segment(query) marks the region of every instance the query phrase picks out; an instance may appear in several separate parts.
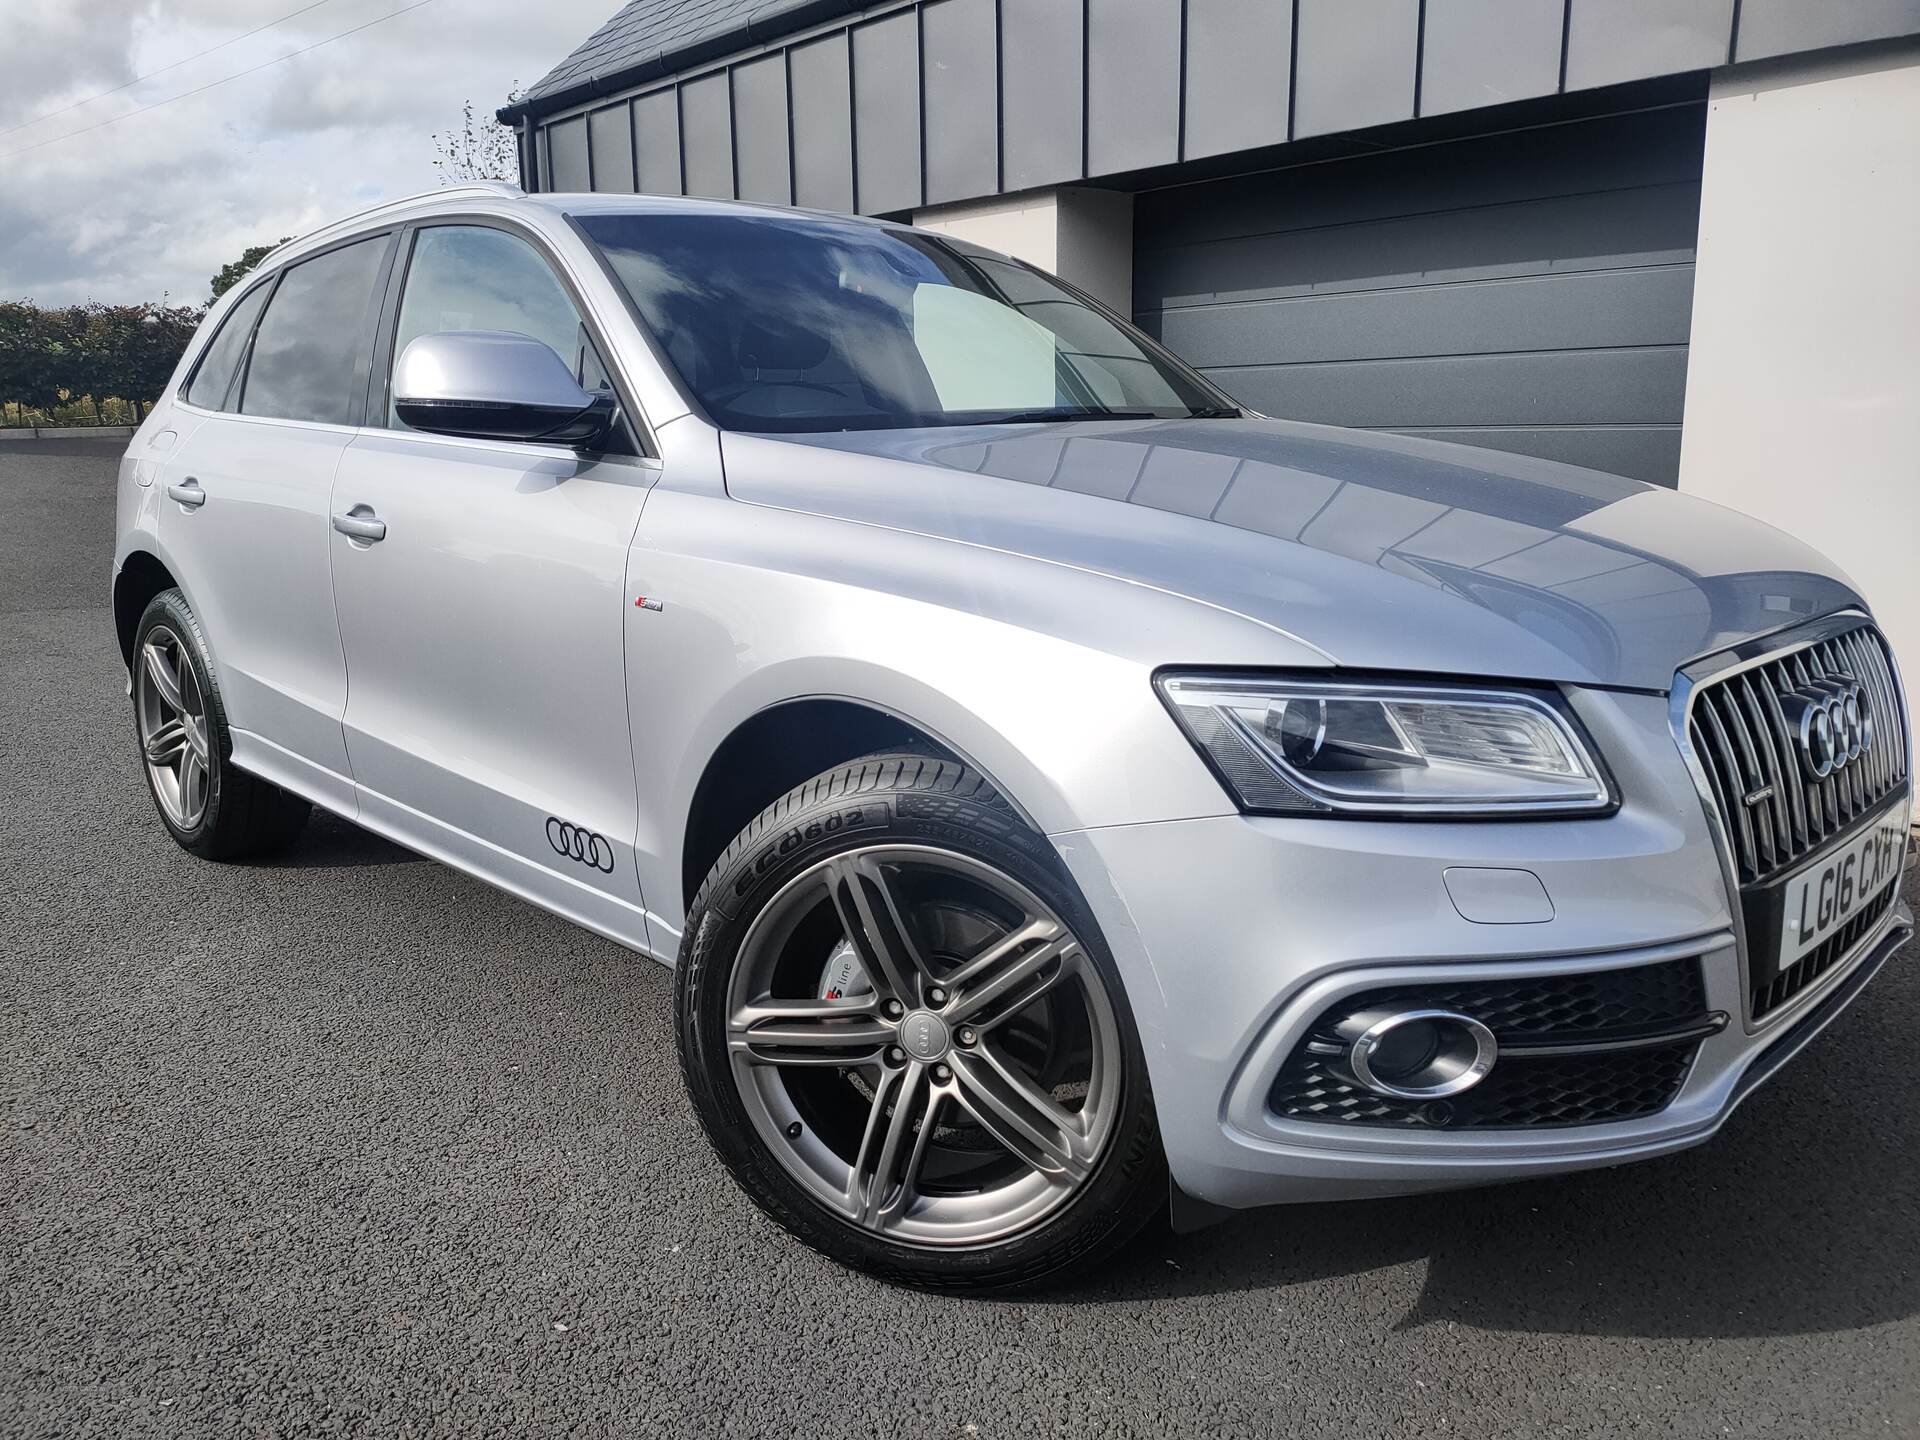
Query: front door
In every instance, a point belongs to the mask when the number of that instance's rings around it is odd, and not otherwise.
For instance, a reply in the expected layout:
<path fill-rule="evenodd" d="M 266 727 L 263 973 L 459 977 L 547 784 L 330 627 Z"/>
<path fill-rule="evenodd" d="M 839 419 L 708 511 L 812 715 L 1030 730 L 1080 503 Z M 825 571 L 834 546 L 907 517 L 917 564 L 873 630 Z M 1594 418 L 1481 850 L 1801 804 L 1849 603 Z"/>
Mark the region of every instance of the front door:
<path fill-rule="evenodd" d="M 623 650 L 627 556 L 656 464 L 637 455 L 582 456 L 562 447 L 449 438 L 412 431 L 394 416 L 388 399 L 384 427 L 373 416 L 343 456 L 333 491 L 334 517 L 353 521 L 332 535 L 332 570 L 349 680 L 344 729 L 364 821 L 630 944 L 647 944 L 633 848 L 637 823 Z M 416 231 L 396 311 L 393 357 L 419 336 L 445 330 L 507 330 L 540 339 L 577 363 L 591 345 L 578 308 L 544 256 L 519 235 L 488 225 L 429 226 Z"/>

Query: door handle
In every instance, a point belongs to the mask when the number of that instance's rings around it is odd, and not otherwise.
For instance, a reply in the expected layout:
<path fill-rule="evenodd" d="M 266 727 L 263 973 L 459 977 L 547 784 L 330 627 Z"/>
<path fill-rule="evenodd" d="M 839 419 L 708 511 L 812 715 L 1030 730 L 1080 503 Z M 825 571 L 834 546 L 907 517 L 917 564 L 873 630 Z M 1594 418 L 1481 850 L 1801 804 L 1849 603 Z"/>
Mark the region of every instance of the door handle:
<path fill-rule="evenodd" d="M 367 545 L 385 539 L 387 531 L 386 523 L 374 514 L 371 506 L 357 505 L 346 514 L 336 514 L 332 520 L 333 528 L 353 540 Z"/>
<path fill-rule="evenodd" d="M 180 482 L 167 485 L 167 493 L 170 498 L 189 509 L 195 509 L 204 504 L 207 496 L 197 479 L 189 476 Z"/>

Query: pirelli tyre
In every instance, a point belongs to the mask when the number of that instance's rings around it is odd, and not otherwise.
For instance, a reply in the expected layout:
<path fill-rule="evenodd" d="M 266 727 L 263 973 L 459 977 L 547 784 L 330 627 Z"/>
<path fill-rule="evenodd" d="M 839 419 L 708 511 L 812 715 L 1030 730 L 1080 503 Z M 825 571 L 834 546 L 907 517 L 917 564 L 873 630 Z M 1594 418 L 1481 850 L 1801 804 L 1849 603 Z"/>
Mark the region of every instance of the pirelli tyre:
<path fill-rule="evenodd" d="M 136 627 L 130 676 L 135 728 L 149 790 L 164 826 L 183 849 L 207 859 L 239 860 L 284 849 L 298 834 L 310 814 L 309 803 L 231 765 L 231 738 L 211 653 L 199 623 L 179 589 L 168 589 L 149 602 Z"/>
<path fill-rule="evenodd" d="M 893 752 L 852 762 L 798 787 L 755 818 L 719 859 L 693 902 L 676 979 L 677 1032 L 683 1074 L 709 1142 L 751 1198 L 796 1237 L 834 1259 L 896 1282 L 944 1290 L 994 1290 L 1054 1280 L 1115 1250 L 1165 1204 L 1167 1177 L 1140 1042 L 1118 975 L 1091 915 L 1045 841 L 977 774 L 950 759 Z"/>

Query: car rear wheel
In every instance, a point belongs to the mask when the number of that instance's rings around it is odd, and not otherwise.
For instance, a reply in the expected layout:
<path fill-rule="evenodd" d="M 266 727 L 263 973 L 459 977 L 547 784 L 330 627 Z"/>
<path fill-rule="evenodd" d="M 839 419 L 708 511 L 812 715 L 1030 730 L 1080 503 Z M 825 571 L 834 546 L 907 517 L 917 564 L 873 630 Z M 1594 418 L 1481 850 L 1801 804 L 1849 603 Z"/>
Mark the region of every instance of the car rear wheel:
<path fill-rule="evenodd" d="M 948 1290 L 1028 1285 L 1090 1262 L 1122 1243 L 1165 1202 L 1166 1178 L 1140 1046 L 1118 977 L 1087 911 L 1046 844 L 970 769 L 929 755 L 901 754 L 863 759 L 801 786 L 755 820 L 722 857 L 693 904 L 676 985 L 682 1069 L 709 1140 L 752 1198 L 795 1235 L 837 1260 L 897 1281 Z"/>
<path fill-rule="evenodd" d="M 309 803 L 230 765 L 231 739 L 210 653 L 196 618 L 177 588 L 154 597 L 136 627 L 131 678 L 137 738 L 149 789 L 164 825 L 183 848 L 204 858 L 228 860 L 264 855 L 285 847 L 297 834 L 310 814 Z"/>

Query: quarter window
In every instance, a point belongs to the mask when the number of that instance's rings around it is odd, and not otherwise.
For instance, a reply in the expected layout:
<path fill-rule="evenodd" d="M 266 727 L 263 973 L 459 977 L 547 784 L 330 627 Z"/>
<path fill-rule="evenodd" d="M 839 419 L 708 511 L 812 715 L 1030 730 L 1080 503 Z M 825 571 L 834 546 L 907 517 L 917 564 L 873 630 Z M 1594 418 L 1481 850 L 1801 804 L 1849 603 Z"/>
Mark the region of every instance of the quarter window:
<path fill-rule="evenodd" d="M 272 281 L 259 283 L 234 304 L 204 353 L 185 395 L 191 404 L 215 411 L 225 408 L 233 379 L 243 356 L 256 319 L 272 288 Z"/>
<path fill-rule="evenodd" d="M 415 338 L 450 331 L 502 331 L 528 336 L 551 347 L 584 384 L 592 385 L 599 365 L 596 358 L 583 365 L 588 348 L 580 314 L 547 262 L 527 242 L 496 228 L 476 226 L 436 226 L 418 232 L 398 317 L 393 352 L 395 364 Z M 393 412 L 389 396 L 389 425 L 405 428 Z"/>
<path fill-rule="evenodd" d="M 340 424 L 354 423 L 356 395 L 364 396 L 370 341 L 369 308 L 388 240 L 383 236 L 352 243 L 288 268 L 261 320 L 246 373 L 240 410 L 249 415 Z"/>

